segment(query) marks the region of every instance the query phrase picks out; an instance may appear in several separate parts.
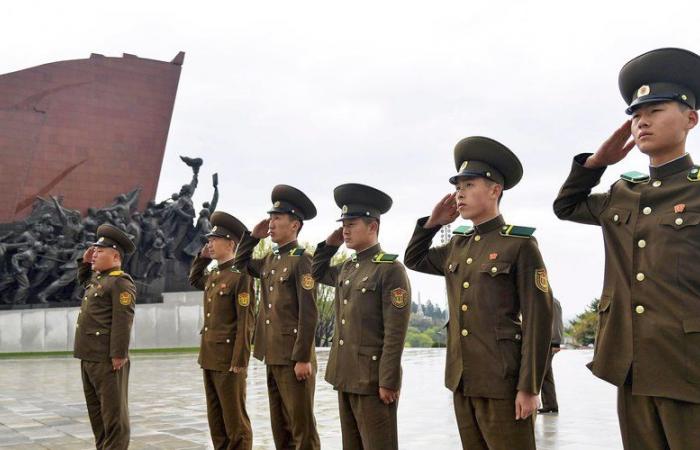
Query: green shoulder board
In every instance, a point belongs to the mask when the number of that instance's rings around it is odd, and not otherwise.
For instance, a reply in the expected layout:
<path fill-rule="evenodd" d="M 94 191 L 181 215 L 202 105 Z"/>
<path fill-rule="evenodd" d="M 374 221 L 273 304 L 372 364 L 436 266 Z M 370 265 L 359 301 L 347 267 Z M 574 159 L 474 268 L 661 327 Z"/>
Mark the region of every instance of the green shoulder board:
<path fill-rule="evenodd" d="M 453 229 L 453 234 L 457 235 L 468 236 L 474 233 L 474 231 L 473 227 L 465 225 L 458 227 L 454 230 Z"/>
<path fill-rule="evenodd" d="M 511 225 L 504 225 L 501 230 L 500 234 L 503 236 L 517 237 L 522 238 L 528 238 L 533 235 L 536 228 L 532 227 L 519 226 Z"/>
<path fill-rule="evenodd" d="M 395 262 L 399 255 L 397 254 L 392 254 L 378 253 L 380 254 L 375 255 L 372 260 L 373 263 L 393 263 Z"/>
<path fill-rule="evenodd" d="M 687 178 L 689 181 L 694 182 L 700 181 L 700 166 L 694 166 L 688 173 Z"/>
<path fill-rule="evenodd" d="M 303 247 L 297 247 L 297 248 L 290 250 L 289 255 L 294 256 L 302 256 L 305 252 L 305 248 Z"/>
<path fill-rule="evenodd" d="M 643 183 L 649 181 L 650 177 L 649 175 L 636 171 L 632 171 L 624 173 L 619 177 L 624 180 L 635 184 L 639 183 Z"/>

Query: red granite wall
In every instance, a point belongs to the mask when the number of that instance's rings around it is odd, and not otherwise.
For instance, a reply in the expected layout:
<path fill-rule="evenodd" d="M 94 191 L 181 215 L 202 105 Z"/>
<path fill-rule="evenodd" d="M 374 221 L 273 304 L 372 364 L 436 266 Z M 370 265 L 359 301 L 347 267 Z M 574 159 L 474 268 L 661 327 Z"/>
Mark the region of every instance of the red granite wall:
<path fill-rule="evenodd" d="M 90 205 L 99 207 L 111 204 L 116 195 L 141 187 L 140 208 L 155 196 L 184 55 L 181 51 L 172 62 L 143 59 L 125 53 L 121 59 L 94 54 L 88 59 L 56 62 L 6 74 L 0 76 L 0 223 L 12 222 L 26 217 L 36 196 L 64 195 L 64 206 L 85 212 Z"/>

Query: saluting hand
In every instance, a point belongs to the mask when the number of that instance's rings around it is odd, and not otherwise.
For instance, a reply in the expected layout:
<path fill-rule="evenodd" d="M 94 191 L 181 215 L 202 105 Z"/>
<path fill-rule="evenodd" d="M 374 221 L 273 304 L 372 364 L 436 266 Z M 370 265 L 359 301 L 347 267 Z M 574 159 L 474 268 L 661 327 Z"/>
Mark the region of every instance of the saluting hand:
<path fill-rule="evenodd" d="M 298 381 L 304 381 L 312 376 L 313 372 L 313 368 L 311 362 L 296 362 L 294 369 L 295 374 Z"/>
<path fill-rule="evenodd" d="M 339 227 L 330 234 L 326 239 L 325 243 L 330 246 L 334 246 L 338 247 L 342 245 L 344 241 L 343 236 L 343 231 L 342 227 Z"/>
<path fill-rule="evenodd" d="M 255 226 L 251 232 L 251 236 L 258 239 L 263 239 L 269 236 L 269 227 L 270 219 L 266 218 L 260 222 Z"/>
<path fill-rule="evenodd" d="M 212 259 L 211 254 L 209 247 L 209 243 L 205 244 L 200 253 L 201 258 Z"/>
<path fill-rule="evenodd" d="M 399 390 L 393 390 L 383 387 L 379 387 L 379 396 L 381 401 L 388 405 L 398 400 L 400 392 Z"/>
<path fill-rule="evenodd" d="M 518 391 L 515 402 L 515 420 L 523 420 L 527 418 L 537 410 L 539 405 L 538 397 L 537 395 L 522 391 Z"/>
<path fill-rule="evenodd" d="M 443 197 L 436 205 L 433 209 L 431 214 L 424 226 L 424 228 L 432 228 L 437 226 L 441 226 L 449 224 L 455 221 L 459 214 L 457 210 L 456 199 L 456 191 Z"/>
<path fill-rule="evenodd" d="M 92 262 L 92 258 L 95 251 L 95 246 L 91 246 L 86 249 L 86 250 L 83 255 L 83 262 L 86 263 L 90 263 Z"/>
<path fill-rule="evenodd" d="M 586 160 L 584 167 L 593 169 L 612 165 L 622 160 L 628 154 L 635 144 L 634 139 L 630 140 L 631 132 L 631 120 L 627 120 L 605 141 L 597 151 Z"/>

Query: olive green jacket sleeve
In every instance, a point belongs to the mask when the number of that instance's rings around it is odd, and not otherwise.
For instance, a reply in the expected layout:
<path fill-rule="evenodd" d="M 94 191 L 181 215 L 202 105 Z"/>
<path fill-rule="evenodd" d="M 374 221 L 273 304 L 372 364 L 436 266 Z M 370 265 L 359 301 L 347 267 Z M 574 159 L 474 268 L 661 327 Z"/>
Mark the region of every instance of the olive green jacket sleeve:
<path fill-rule="evenodd" d="M 115 279 L 111 287 L 110 292 L 112 303 L 112 321 L 111 326 L 110 349 L 109 354 L 110 358 L 124 358 L 128 356 L 128 351 L 132 325 L 135 311 L 136 291 L 135 285 L 128 275 L 123 275 Z"/>
<path fill-rule="evenodd" d="M 190 285 L 195 288 L 199 290 L 204 290 L 207 277 L 205 273 L 206 267 L 213 261 L 209 258 L 205 258 L 198 254 L 193 261 L 190 271 L 188 280 Z"/>
<path fill-rule="evenodd" d="M 387 269 L 382 275 L 382 307 L 384 334 L 382 353 L 379 366 L 379 386 L 385 388 L 393 390 L 399 390 L 401 385 L 401 359 L 411 312 L 411 292 L 410 283 L 404 267 L 401 263 L 397 262 L 387 265 Z"/>
<path fill-rule="evenodd" d="M 407 247 L 404 258 L 404 262 L 408 268 L 419 272 L 436 275 L 444 275 L 444 269 L 449 253 L 450 249 L 449 245 L 440 246 L 431 248 L 433 237 L 437 234 L 441 227 L 423 228 L 429 217 L 424 217 L 418 220 L 412 237 Z"/>
<path fill-rule="evenodd" d="M 254 281 L 252 277 L 246 274 L 242 273 L 237 285 L 234 299 L 237 312 L 237 323 L 235 340 L 235 344 L 233 349 L 231 367 L 247 367 L 250 358 L 252 338 L 255 319 L 254 313 L 255 307 L 255 302 Z"/>
<path fill-rule="evenodd" d="M 339 247 L 327 245 L 325 241 L 323 241 L 318 244 L 313 257 L 312 266 L 312 273 L 314 280 L 325 285 L 336 287 L 341 265 L 335 266 L 330 265 L 331 260 L 337 251 Z"/>
<path fill-rule="evenodd" d="M 235 258 L 234 265 L 240 270 L 246 272 L 256 278 L 260 278 L 261 274 L 263 259 L 253 259 L 253 252 L 260 240 L 253 237 L 249 231 L 246 231 L 243 235 L 241 240 L 237 248 Z"/>
<path fill-rule="evenodd" d="M 82 256 L 77 262 L 78 266 L 78 270 L 77 277 L 78 282 L 81 286 L 85 287 L 90 280 L 93 274 L 91 268 L 91 264 L 83 261 Z"/>
<path fill-rule="evenodd" d="M 552 292 L 548 282 L 546 269 L 537 245 L 536 238 L 530 238 L 525 241 L 520 249 L 517 262 L 517 289 L 522 315 L 522 354 L 517 389 L 532 394 L 538 394 L 540 390 L 544 377 L 551 341 L 553 315 L 552 310 Z"/>
<path fill-rule="evenodd" d="M 585 153 L 576 156 L 573 161 L 571 171 L 554 202 L 553 207 L 555 213 L 558 218 L 586 224 L 600 225 L 600 216 L 609 202 L 609 193 L 599 194 L 591 194 L 592 188 L 599 184 L 601 178 L 606 168 L 590 169 L 583 166 L 591 154 Z"/>
<path fill-rule="evenodd" d="M 296 339 L 292 352 L 291 359 L 297 362 L 310 362 L 315 344 L 315 333 L 318 320 L 318 312 L 316 302 L 316 287 L 311 272 L 312 260 L 310 254 L 306 252 L 300 256 L 297 264 L 295 264 L 295 277 L 296 289 L 299 311 L 298 315 L 299 319 L 297 330 Z"/>

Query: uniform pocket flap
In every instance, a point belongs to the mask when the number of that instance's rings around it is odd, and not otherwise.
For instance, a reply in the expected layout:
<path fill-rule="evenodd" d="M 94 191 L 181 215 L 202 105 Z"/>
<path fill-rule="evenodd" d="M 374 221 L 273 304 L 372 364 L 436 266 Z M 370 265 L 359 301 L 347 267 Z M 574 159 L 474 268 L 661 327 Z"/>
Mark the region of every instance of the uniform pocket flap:
<path fill-rule="evenodd" d="M 363 292 L 370 291 L 375 291 L 377 286 L 376 282 L 369 281 L 365 281 L 365 282 L 360 283 L 357 288 L 359 290 Z"/>
<path fill-rule="evenodd" d="M 510 273 L 511 269 L 511 263 L 503 262 L 490 262 L 492 263 L 482 264 L 481 267 L 480 272 L 489 274 L 492 276 L 496 276 L 502 274 L 506 274 Z"/>
<path fill-rule="evenodd" d="M 98 336 L 103 335 L 109 335 L 110 331 L 106 329 L 88 329 L 84 330 L 84 333 L 88 335 L 94 335 Z"/>
<path fill-rule="evenodd" d="M 382 348 L 381 347 L 369 346 L 360 346 L 358 350 L 358 355 L 369 356 L 374 358 L 378 358 L 380 357 L 382 352 Z"/>
<path fill-rule="evenodd" d="M 297 328 L 290 328 L 288 329 L 283 329 L 281 332 L 282 335 L 296 335 L 298 332 Z"/>
<path fill-rule="evenodd" d="M 522 335 L 521 330 L 508 328 L 496 328 L 496 336 L 497 340 L 507 340 L 522 341 Z"/>
<path fill-rule="evenodd" d="M 700 333 L 700 317 L 693 317 L 695 318 L 691 318 L 683 320 L 683 329 L 685 333 Z"/>
<path fill-rule="evenodd" d="M 225 332 L 215 332 L 211 334 L 211 340 L 217 343 L 229 343 L 233 342 L 233 338 L 229 333 Z"/>
<path fill-rule="evenodd" d="M 605 295 L 602 295 L 598 305 L 598 313 L 605 312 L 610 308 L 611 300 L 611 295 L 607 294 L 603 294 Z"/>
<path fill-rule="evenodd" d="M 459 264 L 458 262 L 452 262 L 448 264 L 447 269 L 448 272 L 453 273 L 457 271 Z"/>
<path fill-rule="evenodd" d="M 662 215 L 659 219 L 659 224 L 672 227 L 675 229 L 680 229 L 684 228 L 688 226 L 695 226 L 700 224 L 700 214 L 690 213 L 673 213 Z"/>
<path fill-rule="evenodd" d="M 627 223 L 631 215 L 631 211 L 627 209 L 617 208 L 609 208 L 606 214 L 606 218 L 611 222 L 617 224 L 623 224 Z"/>

